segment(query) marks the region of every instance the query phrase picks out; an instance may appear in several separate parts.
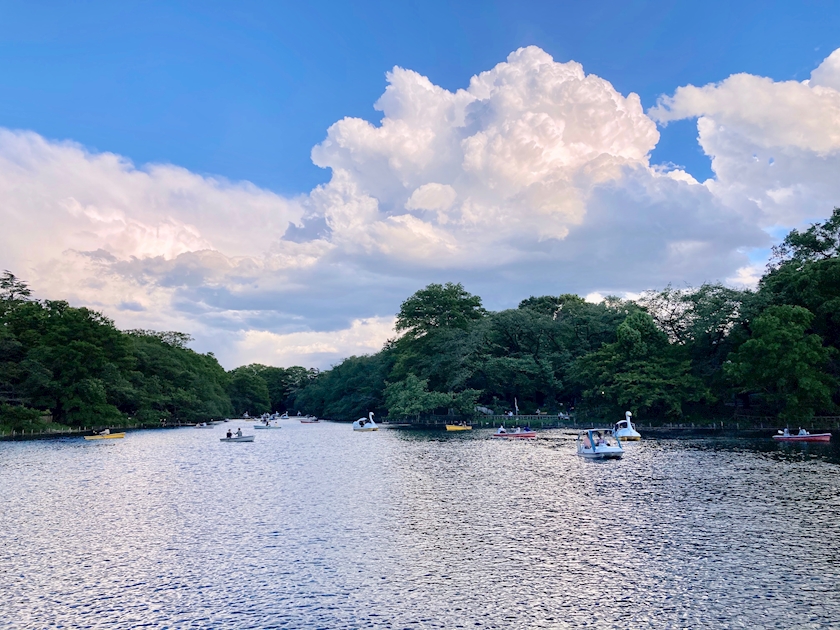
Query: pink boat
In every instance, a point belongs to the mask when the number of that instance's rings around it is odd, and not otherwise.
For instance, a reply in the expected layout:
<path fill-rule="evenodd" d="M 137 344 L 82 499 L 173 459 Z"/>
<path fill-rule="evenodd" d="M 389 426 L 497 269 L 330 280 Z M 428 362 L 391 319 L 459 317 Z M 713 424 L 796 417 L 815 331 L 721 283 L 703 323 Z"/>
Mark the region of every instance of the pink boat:
<path fill-rule="evenodd" d="M 831 433 L 811 434 L 807 431 L 803 429 L 800 429 L 799 433 L 795 435 L 790 434 L 788 428 L 783 431 L 779 431 L 777 435 L 772 436 L 774 440 L 789 442 L 829 442 L 831 438 Z"/>
<path fill-rule="evenodd" d="M 498 427 L 500 428 L 494 433 L 492 437 L 499 438 L 509 438 L 513 439 L 524 438 L 536 438 L 536 432 L 529 429 L 522 429 L 518 427 L 513 431 L 509 432 L 502 427 Z"/>

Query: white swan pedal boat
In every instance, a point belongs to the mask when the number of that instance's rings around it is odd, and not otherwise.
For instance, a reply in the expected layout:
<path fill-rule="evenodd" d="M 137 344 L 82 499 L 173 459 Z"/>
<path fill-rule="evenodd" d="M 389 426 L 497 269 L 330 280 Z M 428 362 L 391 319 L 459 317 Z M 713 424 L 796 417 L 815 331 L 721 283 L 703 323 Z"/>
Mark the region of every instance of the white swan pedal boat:
<path fill-rule="evenodd" d="M 613 430 L 614 436 L 624 441 L 637 441 L 641 439 L 641 435 L 636 431 L 635 426 L 631 420 L 633 414 L 629 411 L 625 411 L 625 419 L 616 423 Z"/>
<path fill-rule="evenodd" d="M 368 418 L 361 418 L 353 423 L 353 431 L 365 432 L 376 431 L 378 430 L 378 427 L 373 420 L 374 413 L 369 411 Z"/>
<path fill-rule="evenodd" d="M 624 450 L 620 438 L 616 437 L 610 429 L 590 429 L 579 432 L 576 441 L 578 455 L 588 459 L 619 459 L 623 456 Z"/>
<path fill-rule="evenodd" d="M 536 438 L 536 431 L 532 430 L 528 427 L 524 428 L 518 427 L 512 431 L 508 431 L 504 426 L 500 426 L 492 437 L 496 438 L 519 439 Z"/>

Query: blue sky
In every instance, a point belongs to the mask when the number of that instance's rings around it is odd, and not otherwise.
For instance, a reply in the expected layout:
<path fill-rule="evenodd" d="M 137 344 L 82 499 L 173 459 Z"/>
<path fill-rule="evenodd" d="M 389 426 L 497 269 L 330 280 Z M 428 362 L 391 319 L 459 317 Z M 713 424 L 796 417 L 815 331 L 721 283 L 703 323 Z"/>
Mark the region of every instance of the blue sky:
<path fill-rule="evenodd" d="M 403 299 L 429 282 L 461 282 L 493 309 L 510 308 L 527 296 L 575 292 L 593 299 L 610 294 L 632 296 L 647 289 L 715 282 L 751 288 L 761 275 L 769 247 L 792 228 L 825 218 L 840 198 L 840 2 L 428 2 L 0 2 L 0 264 L 30 282 L 37 295 L 98 308 L 122 327 L 180 330 L 196 336 L 195 349 L 215 352 L 227 368 L 252 361 L 325 367 L 344 356 L 375 351 L 393 333 L 393 316 Z"/>
<path fill-rule="evenodd" d="M 0 26 L 0 126 L 33 130 L 51 139 L 71 139 L 96 150 L 117 152 L 139 163 L 170 162 L 200 172 L 247 180 L 282 193 L 304 192 L 329 179 L 329 173 L 311 164 L 309 153 L 330 124 L 347 115 L 378 121 L 372 105 L 384 88 L 384 73 L 396 65 L 415 70 L 450 91 L 465 86 L 472 75 L 487 69 L 521 46 L 538 45 L 558 61 L 578 60 L 587 71 L 608 79 L 620 93 L 638 92 L 646 109 L 680 85 L 716 82 L 738 71 L 779 79 L 803 79 L 832 50 L 840 46 L 840 2 L 442 2 L 431 0 L 422 2 L 106 2 L 60 3 L 2 2 Z M 680 163 L 699 178 L 710 176 L 709 161 L 696 146 L 696 130 L 691 121 L 680 121 L 664 129 L 652 161 Z"/>

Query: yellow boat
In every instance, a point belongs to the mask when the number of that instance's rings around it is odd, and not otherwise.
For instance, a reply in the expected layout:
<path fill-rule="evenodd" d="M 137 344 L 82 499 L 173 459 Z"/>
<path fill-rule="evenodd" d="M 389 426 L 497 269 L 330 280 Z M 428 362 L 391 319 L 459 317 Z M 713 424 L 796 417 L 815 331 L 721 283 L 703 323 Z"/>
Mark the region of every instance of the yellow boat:
<path fill-rule="evenodd" d="M 111 439 L 115 439 L 124 438 L 126 434 L 124 431 L 119 433 L 111 433 L 100 435 L 84 436 L 84 440 L 94 440 Z"/>
<path fill-rule="evenodd" d="M 458 425 L 446 424 L 446 431 L 461 431 L 472 430 L 472 426 L 468 425 Z"/>

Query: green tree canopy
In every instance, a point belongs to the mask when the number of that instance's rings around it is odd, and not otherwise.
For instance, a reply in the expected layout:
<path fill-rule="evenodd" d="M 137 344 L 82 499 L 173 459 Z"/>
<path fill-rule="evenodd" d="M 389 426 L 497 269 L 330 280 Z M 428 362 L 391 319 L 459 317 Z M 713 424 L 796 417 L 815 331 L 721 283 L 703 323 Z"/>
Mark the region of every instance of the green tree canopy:
<path fill-rule="evenodd" d="M 733 353 L 725 366 L 726 373 L 743 392 L 760 392 L 769 403 L 786 418 L 811 417 L 816 409 L 828 409 L 832 407 L 831 393 L 836 384 L 835 379 L 824 370 L 833 350 L 824 346 L 819 335 L 806 333 L 814 317 L 810 311 L 800 306 L 783 305 L 770 307 L 754 320 L 752 327 L 752 336 Z"/>
<path fill-rule="evenodd" d="M 469 294 L 461 284 L 446 283 L 445 285 L 431 284 L 418 291 L 402 303 L 396 321 L 396 330 L 405 333 L 407 337 L 417 339 L 425 336 L 437 330 L 453 328 L 463 330 L 467 329 L 471 323 L 485 316 L 486 312 L 482 306 L 480 297 Z"/>

